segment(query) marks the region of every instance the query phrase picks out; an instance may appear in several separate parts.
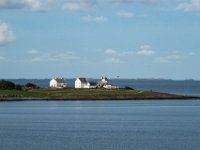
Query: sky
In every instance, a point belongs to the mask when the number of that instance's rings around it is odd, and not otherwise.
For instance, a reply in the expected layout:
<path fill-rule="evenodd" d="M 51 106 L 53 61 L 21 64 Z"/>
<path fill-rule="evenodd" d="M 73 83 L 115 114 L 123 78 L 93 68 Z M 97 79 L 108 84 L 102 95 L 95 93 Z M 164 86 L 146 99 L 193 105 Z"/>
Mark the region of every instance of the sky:
<path fill-rule="evenodd" d="M 191 79 L 200 80 L 200 70 L 198 66 L 200 62 L 200 0 L 0 0 L 0 79 L 23 78 L 51 78 L 55 77 L 74 78 L 78 77 L 99 78 L 103 76 L 110 78 L 119 78 L 178 79 L 176 80 Z"/>

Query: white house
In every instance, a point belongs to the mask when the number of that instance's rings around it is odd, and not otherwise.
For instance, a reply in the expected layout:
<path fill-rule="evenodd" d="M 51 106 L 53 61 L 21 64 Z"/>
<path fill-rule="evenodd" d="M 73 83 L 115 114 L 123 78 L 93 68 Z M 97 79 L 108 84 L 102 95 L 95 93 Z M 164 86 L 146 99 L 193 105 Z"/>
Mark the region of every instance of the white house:
<path fill-rule="evenodd" d="M 88 80 L 85 78 L 77 78 L 75 81 L 75 88 L 90 88 L 90 84 Z"/>
<path fill-rule="evenodd" d="M 53 88 L 63 88 L 67 87 L 67 84 L 64 78 L 53 78 L 50 82 L 50 87 Z"/>

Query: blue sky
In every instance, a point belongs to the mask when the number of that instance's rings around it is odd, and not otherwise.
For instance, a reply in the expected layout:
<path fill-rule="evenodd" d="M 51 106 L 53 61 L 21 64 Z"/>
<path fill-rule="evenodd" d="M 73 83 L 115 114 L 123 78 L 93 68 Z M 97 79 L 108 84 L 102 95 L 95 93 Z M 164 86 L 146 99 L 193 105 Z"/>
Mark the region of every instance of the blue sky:
<path fill-rule="evenodd" d="M 195 79 L 200 80 L 200 70 L 198 66 L 200 62 L 200 0 L 0 0 L 0 78 L 41 78 L 64 77 L 69 78 L 82 76 L 87 77 L 98 78 L 102 76 L 107 76 L 114 79 L 118 76 L 121 78 L 154 78 L 177 79 Z"/>

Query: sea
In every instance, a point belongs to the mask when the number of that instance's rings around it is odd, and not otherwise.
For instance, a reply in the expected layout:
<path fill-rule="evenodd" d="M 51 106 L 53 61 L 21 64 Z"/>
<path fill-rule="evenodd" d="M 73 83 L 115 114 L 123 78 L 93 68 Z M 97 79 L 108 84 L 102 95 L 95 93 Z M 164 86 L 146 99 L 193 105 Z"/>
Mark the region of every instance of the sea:
<path fill-rule="evenodd" d="M 124 100 L 118 101 L 31 101 L 9 102 L 0 102 L 0 150 L 200 150 L 200 100 L 157 100 L 140 100 L 128 101 Z M 200 94 L 200 85 L 199 81 L 188 80 L 182 81 L 164 80 L 160 81 L 156 80 L 124 80 L 121 81 L 113 79 L 111 83 L 121 87 L 128 86 L 139 89 L 146 90 L 150 90 L 199 96 Z M 40 83 L 40 86 L 48 86 L 49 80 L 43 83 L 33 79 L 31 83 Z M 73 85 L 72 79 L 67 83 Z M 21 79 L 20 83 L 23 83 Z"/>

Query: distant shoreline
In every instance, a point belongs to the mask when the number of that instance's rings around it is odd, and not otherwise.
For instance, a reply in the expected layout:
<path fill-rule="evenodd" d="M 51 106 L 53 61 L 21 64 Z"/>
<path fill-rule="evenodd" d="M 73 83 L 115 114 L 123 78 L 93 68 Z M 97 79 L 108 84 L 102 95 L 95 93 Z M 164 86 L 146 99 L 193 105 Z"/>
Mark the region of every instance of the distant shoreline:
<path fill-rule="evenodd" d="M 74 98 L 33 98 L 27 97 L 29 98 L 24 97 L 24 98 L 19 97 L 13 98 L 14 97 L 10 98 L 9 97 L 7 98 L 0 98 L 0 102 L 9 102 L 26 101 L 137 101 L 141 100 L 139 101 L 148 100 L 173 100 L 171 101 L 176 100 L 200 100 L 200 97 L 182 97 L 166 98 L 128 98 L 122 99 L 108 98 L 110 99 L 104 98 L 105 99 L 99 98 L 92 99 L 86 98 L 81 98 L 83 99 L 79 98 L 80 99 Z"/>

